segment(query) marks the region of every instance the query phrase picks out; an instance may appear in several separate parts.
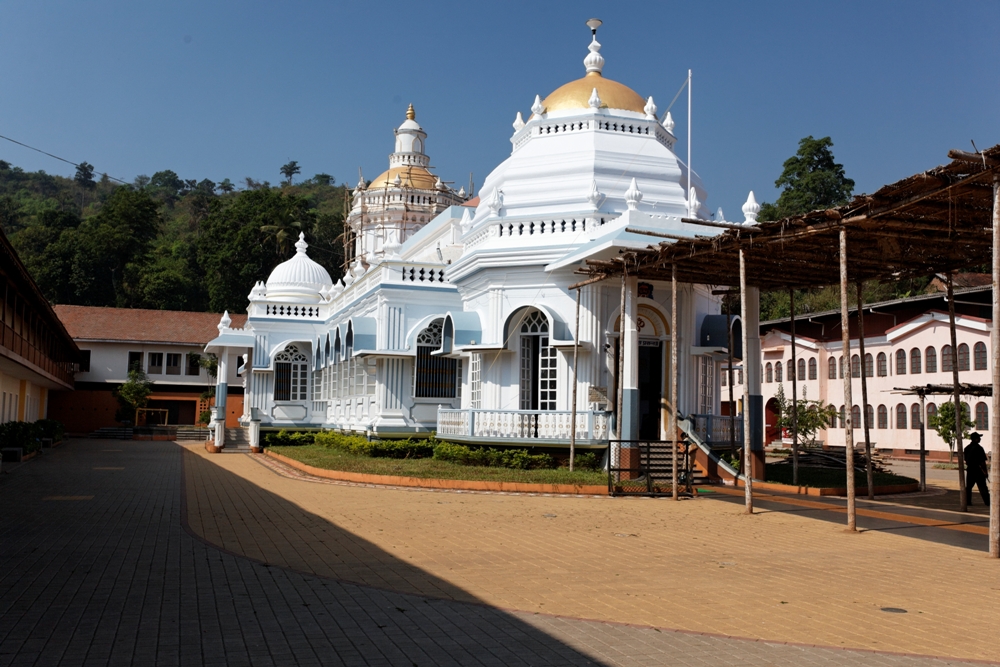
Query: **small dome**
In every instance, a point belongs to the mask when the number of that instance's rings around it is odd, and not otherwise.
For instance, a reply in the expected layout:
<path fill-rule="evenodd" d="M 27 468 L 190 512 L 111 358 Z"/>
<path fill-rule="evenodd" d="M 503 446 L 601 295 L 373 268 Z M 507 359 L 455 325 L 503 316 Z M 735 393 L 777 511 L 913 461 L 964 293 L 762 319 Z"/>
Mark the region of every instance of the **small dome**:
<path fill-rule="evenodd" d="M 401 187 L 419 189 L 434 190 L 438 178 L 425 168 L 417 166 L 404 166 L 391 168 L 375 178 L 367 188 L 370 192 L 379 189 Z M 394 183 L 397 177 L 401 180 L 399 186 Z"/>
<path fill-rule="evenodd" d="M 645 114 L 646 100 L 630 88 L 613 80 L 604 78 L 600 73 L 592 72 L 579 79 L 567 83 L 553 91 L 542 103 L 546 113 L 567 109 L 588 109 L 591 96 L 595 87 L 601 102 L 601 108 L 621 109 Z"/>
<path fill-rule="evenodd" d="M 304 234 L 300 232 L 299 239 L 295 244 L 296 253 L 292 258 L 278 265 L 271 273 L 266 282 L 266 291 L 268 298 L 299 303 L 318 302 L 320 290 L 332 286 L 332 279 L 325 269 L 306 254 L 308 245 L 304 240 Z"/>

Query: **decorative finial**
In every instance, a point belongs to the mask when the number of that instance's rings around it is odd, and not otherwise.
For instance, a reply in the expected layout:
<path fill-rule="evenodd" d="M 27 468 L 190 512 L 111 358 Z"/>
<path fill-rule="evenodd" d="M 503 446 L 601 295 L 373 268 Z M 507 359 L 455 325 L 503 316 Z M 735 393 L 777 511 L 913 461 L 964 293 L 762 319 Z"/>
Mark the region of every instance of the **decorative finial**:
<path fill-rule="evenodd" d="M 696 216 L 698 211 L 701 206 L 701 202 L 698 200 L 695 187 L 693 186 L 689 188 L 689 215 Z"/>
<path fill-rule="evenodd" d="M 223 315 L 217 327 L 220 333 L 227 329 L 229 329 L 232 322 L 227 309 Z"/>
<path fill-rule="evenodd" d="M 643 197 L 642 192 L 638 189 L 636 180 L 633 176 L 629 189 L 625 193 L 625 197 L 628 209 L 629 210 L 636 210 Z"/>
<path fill-rule="evenodd" d="M 518 111 L 515 121 L 513 123 L 513 127 L 517 133 L 519 131 L 525 126 L 525 124 L 520 111 Z"/>
<path fill-rule="evenodd" d="M 670 111 L 668 111 L 662 121 L 662 125 L 666 130 L 672 134 L 672 132 L 675 126 L 675 122 Z"/>
<path fill-rule="evenodd" d="M 588 102 L 589 106 L 594 109 L 599 109 L 602 104 L 602 100 L 601 100 L 596 87 L 594 87 Z"/>
<path fill-rule="evenodd" d="M 756 200 L 752 189 L 749 193 L 747 201 L 742 208 L 745 218 L 744 224 L 755 224 L 761 207 Z"/>
<path fill-rule="evenodd" d="M 500 210 L 502 207 L 502 195 L 499 189 L 495 188 L 487 203 L 487 204 L 493 215 L 499 215 Z"/>
<path fill-rule="evenodd" d="M 592 185 L 589 193 L 587 197 L 588 200 L 595 209 L 597 209 L 606 197 L 599 191 L 596 180 L 592 180 Z"/>
<path fill-rule="evenodd" d="M 435 184 L 435 189 L 440 190 L 445 190 L 446 188 L 445 184 L 441 181 L 440 176 L 439 175 L 436 179 Z"/>
<path fill-rule="evenodd" d="M 406 113 L 406 118 L 409 120 L 415 120 L 415 111 L 413 105 L 411 104 L 413 103 L 409 104 L 408 109 Z"/>
<path fill-rule="evenodd" d="M 331 299 L 338 296 L 344 291 L 345 287 L 344 283 L 341 281 L 337 281 L 333 286 L 330 292 Z"/>
<path fill-rule="evenodd" d="M 588 48 L 590 52 L 583 61 L 588 75 L 592 75 L 601 76 L 602 71 L 605 61 L 603 57 L 599 53 L 601 46 L 594 35 L 591 43 Z"/>
<path fill-rule="evenodd" d="M 537 95 L 531 108 L 532 113 L 538 116 L 543 115 L 545 111 L 545 107 L 543 106 L 539 95 Z"/>
<path fill-rule="evenodd" d="M 401 180 L 400 173 L 399 175 L 398 171 L 393 182 L 394 186 L 398 188 L 399 187 L 400 187 L 402 182 Z"/>
<path fill-rule="evenodd" d="M 462 218 L 460 222 L 460 228 L 463 233 L 468 232 L 472 225 L 473 217 L 472 211 L 470 207 L 465 207 L 466 209 L 463 213 Z"/>
<path fill-rule="evenodd" d="M 722 209 L 720 206 L 714 216 L 715 221 L 720 222 L 724 222 L 725 220 L 724 214 Z"/>
<path fill-rule="evenodd" d="M 466 197 L 466 193 L 464 187 L 465 186 L 461 186 L 459 192 L 458 190 L 458 195 L 461 199 Z"/>
<path fill-rule="evenodd" d="M 308 247 L 308 243 L 304 239 L 304 232 L 300 232 L 298 240 L 295 244 L 297 254 L 305 254 Z"/>
<path fill-rule="evenodd" d="M 654 102 L 652 96 L 649 96 L 643 112 L 646 114 L 646 119 L 655 120 L 656 118 L 657 107 Z"/>

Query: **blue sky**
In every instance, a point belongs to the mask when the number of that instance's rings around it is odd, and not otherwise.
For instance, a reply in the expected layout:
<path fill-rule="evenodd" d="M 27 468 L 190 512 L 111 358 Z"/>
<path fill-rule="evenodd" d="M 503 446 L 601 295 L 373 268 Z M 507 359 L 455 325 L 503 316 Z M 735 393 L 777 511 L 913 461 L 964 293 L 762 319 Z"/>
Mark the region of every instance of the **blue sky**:
<path fill-rule="evenodd" d="M 1000 144 L 1000 1 L 738 2 L 345 2 L 27 1 L 0 0 L 0 133 L 127 180 L 171 168 L 185 178 L 280 180 L 279 166 L 297 159 L 305 177 L 323 171 L 354 184 L 360 166 L 369 179 L 385 169 L 395 127 L 412 101 L 426 131 L 433 165 L 443 178 L 464 185 L 473 171 L 477 184 L 510 153 L 511 121 L 519 109 L 526 115 L 534 97 L 582 75 L 589 35 L 584 20 L 595 15 L 606 22 L 599 32 L 606 75 L 654 97 L 663 111 L 691 68 L 694 72 L 694 166 L 709 190 L 707 205 L 735 219 L 749 189 L 762 201 L 776 198 L 773 182 L 803 136 L 833 136 L 835 154 L 861 193 L 946 161 L 947 149 Z M 0 157 L 24 168 L 70 175 L 70 166 L 0 140 Z M 681 156 L 685 155 L 686 112 L 683 98 L 674 107 Z"/>

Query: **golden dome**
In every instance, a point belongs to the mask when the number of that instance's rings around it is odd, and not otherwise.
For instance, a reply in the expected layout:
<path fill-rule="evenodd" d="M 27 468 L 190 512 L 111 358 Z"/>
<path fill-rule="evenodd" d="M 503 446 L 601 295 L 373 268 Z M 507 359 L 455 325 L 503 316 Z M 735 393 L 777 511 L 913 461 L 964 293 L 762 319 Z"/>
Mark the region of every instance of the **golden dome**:
<path fill-rule="evenodd" d="M 584 77 L 565 84 L 554 91 L 543 100 L 542 104 L 546 113 L 566 109 L 589 108 L 589 100 L 595 87 L 602 102 L 601 108 L 611 108 L 643 113 L 647 101 L 628 87 L 615 81 L 604 78 L 599 72 L 590 72 Z"/>
<path fill-rule="evenodd" d="M 376 189 L 396 188 L 395 181 L 398 175 L 400 181 L 399 187 L 430 190 L 434 190 L 438 178 L 426 169 L 419 166 L 404 166 L 391 168 L 374 179 L 368 187 L 369 191 Z"/>

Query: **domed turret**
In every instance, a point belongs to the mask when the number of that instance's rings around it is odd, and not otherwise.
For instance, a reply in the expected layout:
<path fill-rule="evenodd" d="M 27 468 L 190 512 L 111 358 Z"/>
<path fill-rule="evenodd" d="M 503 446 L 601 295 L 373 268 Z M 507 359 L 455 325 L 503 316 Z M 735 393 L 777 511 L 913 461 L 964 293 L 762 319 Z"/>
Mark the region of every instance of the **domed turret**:
<path fill-rule="evenodd" d="M 308 245 L 304 239 L 304 234 L 300 232 L 299 239 L 295 244 L 296 252 L 292 258 L 278 265 L 271 273 L 266 282 L 266 292 L 268 299 L 294 303 L 319 303 L 321 299 L 320 291 L 332 287 L 332 280 L 328 272 L 320 265 L 309 257 L 306 252 Z"/>

